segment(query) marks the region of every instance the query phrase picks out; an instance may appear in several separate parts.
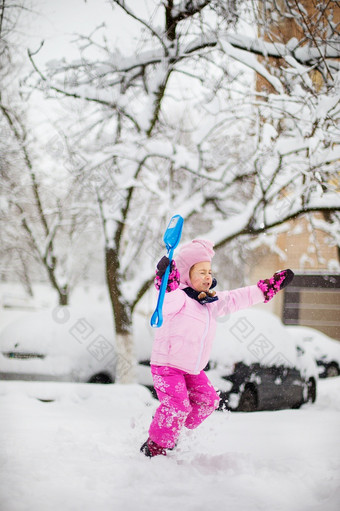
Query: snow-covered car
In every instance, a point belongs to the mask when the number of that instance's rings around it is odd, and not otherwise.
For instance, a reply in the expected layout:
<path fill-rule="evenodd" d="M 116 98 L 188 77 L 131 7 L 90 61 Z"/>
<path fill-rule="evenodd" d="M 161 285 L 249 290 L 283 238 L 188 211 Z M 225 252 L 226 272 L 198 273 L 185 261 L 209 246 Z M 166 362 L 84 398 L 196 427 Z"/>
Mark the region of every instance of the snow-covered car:
<path fill-rule="evenodd" d="M 300 326 L 288 326 L 287 329 L 289 333 L 295 337 L 314 358 L 319 368 L 319 377 L 324 378 L 338 376 L 340 375 L 340 342 L 327 336 L 327 335 L 313 328 Z"/>
<path fill-rule="evenodd" d="M 112 313 L 100 307 L 84 310 L 65 307 L 57 307 L 53 309 L 17 315 L 0 331 L 0 379 L 7 380 L 37 380 L 100 383 L 110 383 L 115 381 L 115 375 L 116 359 L 113 335 Z"/>
<path fill-rule="evenodd" d="M 273 410 L 289 408 L 297 408 L 308 401 L 314 402 L 316 398 L 318 374 L 317 367 L 313 358 L 295 338 L 289 334 L 279 318 L 268 312 L 254 308 L 241 311 L 221 319 L 218 323 L 216 338 L 208 368 L 208 376 L 214 385 L 219 391 L 221 399 L 220 409 L 224 408 L 240 411 Z"/>

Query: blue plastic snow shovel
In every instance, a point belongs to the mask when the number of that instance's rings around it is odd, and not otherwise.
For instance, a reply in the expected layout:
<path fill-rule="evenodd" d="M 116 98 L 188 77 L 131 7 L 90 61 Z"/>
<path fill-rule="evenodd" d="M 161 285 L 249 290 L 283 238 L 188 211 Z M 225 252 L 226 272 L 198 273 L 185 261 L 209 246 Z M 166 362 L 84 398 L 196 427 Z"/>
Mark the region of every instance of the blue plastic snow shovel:
<path fill-rule="evenodd" d="M 162 309 L 169 276 L 170 272 L 171 263 L 173 256 L 174 249 L 176 248 L 179 243 L 181 237 L 184 220 L 180 215 L 174 215 L 171 219 L 166 230 L 164 235 L 163 240 L 166 246 L 168 252 L 167 256 L 169 260 L 169 264 L 167 267 L 162 279 L 158 297 L 157 305 L 150 322 L 151 326 L 155 328 L 158 328 L 162 326 L 163 320 Z"/>

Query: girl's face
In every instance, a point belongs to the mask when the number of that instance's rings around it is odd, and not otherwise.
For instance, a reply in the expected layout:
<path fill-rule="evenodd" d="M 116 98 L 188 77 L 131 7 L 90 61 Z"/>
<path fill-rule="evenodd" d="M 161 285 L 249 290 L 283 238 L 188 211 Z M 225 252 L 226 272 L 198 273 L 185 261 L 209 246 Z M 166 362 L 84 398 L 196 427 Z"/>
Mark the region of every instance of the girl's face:
<path fill-rule="evenodd" d="M 207 292 L 212 284 L 212 275 L 211 266 L 210 262 L 199 262 L 191 267 L 189 275 L 192 286 L 196 291 L 200 292 L 204 291 Z"/>

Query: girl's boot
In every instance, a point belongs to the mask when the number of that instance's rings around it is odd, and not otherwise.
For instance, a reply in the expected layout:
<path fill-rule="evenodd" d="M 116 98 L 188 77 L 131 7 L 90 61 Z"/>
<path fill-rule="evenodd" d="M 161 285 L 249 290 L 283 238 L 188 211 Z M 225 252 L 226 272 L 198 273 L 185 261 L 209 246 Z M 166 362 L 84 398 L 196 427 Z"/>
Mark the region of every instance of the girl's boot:
<path fill-rule="evenodd" d="M 160 446 L 149 438 L 148 439 L 145 443 L 144 443 L 140 449 L 140 450 L 145 456 L 150 457 L 150 458 L 158 455 L 162 455 L 165 456 L 166 454 L 166 449 L 161 446 Z"/>

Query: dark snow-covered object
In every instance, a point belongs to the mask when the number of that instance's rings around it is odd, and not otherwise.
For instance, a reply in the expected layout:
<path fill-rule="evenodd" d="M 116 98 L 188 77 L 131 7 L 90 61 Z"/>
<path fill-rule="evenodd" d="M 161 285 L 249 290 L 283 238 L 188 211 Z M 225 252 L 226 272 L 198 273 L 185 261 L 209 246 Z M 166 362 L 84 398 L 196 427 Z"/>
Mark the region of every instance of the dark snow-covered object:
<path fill-rule="evenodd" d="M 112 321 L 109 310 L 102 306 L 93 306 L 91 310 L 84 308 L 68 307 L 39 311 L 17 317 L 0 332 L 0 378 L 8 380 L 14 379 L 86 382 L 100 382 L 107 383 L 115 380 L 116 360 L 116 352 Z"/>

